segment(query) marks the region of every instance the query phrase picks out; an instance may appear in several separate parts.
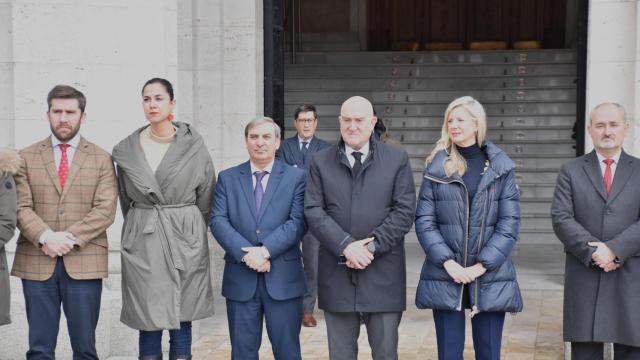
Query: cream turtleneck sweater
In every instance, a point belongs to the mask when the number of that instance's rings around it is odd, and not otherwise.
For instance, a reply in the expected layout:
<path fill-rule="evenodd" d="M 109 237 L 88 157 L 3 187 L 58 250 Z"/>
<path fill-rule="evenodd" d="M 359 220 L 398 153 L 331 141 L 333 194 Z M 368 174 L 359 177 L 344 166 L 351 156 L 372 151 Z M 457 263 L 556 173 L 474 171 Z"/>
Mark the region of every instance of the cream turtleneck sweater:
<path fill-rule="evenodd" d="M 150 126 L 140 132 L 140 143 L 146 159 L 152 171 L 155 173 L 171 144 L 175 138 L 175 134 L 168 137 L 159 137 L 152 133 Z"/>

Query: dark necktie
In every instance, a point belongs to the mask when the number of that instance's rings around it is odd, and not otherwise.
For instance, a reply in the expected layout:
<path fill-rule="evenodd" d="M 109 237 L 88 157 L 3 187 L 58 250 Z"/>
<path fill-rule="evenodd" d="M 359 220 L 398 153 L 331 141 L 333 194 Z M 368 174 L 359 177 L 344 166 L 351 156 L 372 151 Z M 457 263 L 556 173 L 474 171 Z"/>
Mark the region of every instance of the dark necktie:
<path fill-rule="evenodd" d="M 605 171 L 604 174 L 604 181 L 605 189 L 608 195 L 611 191 L 612 187 L 612 170 L 611 166 L 614 162 L 614 160 L 612 159 L 604 159 L 603 161 L 606 165 Z"/>
<path fill-rule="evenodd" d="M 65 189 L 64 188 L 69 171 L 69 166 L 67 150 L 70 145 L 68 144 L 58 144 L 61 151 L 61 158 L 60 163 L 58 169 L 58 175 L 61 189 Z"/>
<path fill-rule="evenodd" d="M 256 212 L 258 212 L 259 213 L 264 193 L 264 189 L 261 181 L 268 172 L 266 171 L 255 171 L 254 174 L 256 178 L 256 184 L 254 190 L 255 203 L 256 207 Z"/>
<path fill-rule="evenodd" d="M 352 168 L 354 178 L 358 175 L 361 170 L 362 166 L 361 158 L 363 154 L 361 152 L 355 151 L 351 154 L 355 159 L 355 161 Z"/>
<path fill-rule="evenodd" d="M 303 141 L 302 144 L 301 151 L 303 158 L 304 161 L 306 158 L 307 153 L 308 149 L 308 143 L 307 141 Z"/>

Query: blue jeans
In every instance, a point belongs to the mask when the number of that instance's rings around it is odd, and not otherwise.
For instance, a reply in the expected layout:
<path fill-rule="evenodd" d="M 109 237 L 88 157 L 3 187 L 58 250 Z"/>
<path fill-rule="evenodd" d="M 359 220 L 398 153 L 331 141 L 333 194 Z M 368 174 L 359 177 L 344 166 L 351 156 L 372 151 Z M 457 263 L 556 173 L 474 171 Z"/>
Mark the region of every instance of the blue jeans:
<path fill-rule="evenodd" d="M 169 330 L 170 342 L 170 353 L 173 354 L 183 356 L 187 356 L 191 355 L 192 335 L 192 326 L 191 322 L 182 322 L 180 329 L 173 330 Z M 146 356 L 161 355 L 162 353 L 161 343 L 163 330 L 156 331 L 139 331 L 139 356 Z"/>

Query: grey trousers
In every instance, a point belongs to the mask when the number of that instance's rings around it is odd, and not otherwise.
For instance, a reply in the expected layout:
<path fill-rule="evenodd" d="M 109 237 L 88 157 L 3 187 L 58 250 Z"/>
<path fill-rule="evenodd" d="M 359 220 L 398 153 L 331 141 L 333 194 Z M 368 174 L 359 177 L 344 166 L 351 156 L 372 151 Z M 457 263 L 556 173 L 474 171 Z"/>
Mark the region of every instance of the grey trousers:
<path fill-rule="evenodd" d="M 306 291 L 303 298 L 303 311 L 306 313 L 312 313 L 315 306 L 317 295 L 317 282 L 318 264 L 319 242 L 309 231 L 304 236 L 302 240 L 303 263 L 306 282 Z"/>
<path fill-rule="evenodd" d="M 398 329 L 402 316 L 402 312 L 373 312 L 369 313 L 347 312 L 343 313 L 329 312 L 325 311 L 325 318 L 327 329 L 329 349 L 329 356 L 331 360 L 357 360 L 358 348 L 357 343 L 361 325 L 360 320 L 362 315 L 367 330 L 368 340 L 372 350 L 372 360 L 398 360 L 397 350 L 398 346 Z"/>

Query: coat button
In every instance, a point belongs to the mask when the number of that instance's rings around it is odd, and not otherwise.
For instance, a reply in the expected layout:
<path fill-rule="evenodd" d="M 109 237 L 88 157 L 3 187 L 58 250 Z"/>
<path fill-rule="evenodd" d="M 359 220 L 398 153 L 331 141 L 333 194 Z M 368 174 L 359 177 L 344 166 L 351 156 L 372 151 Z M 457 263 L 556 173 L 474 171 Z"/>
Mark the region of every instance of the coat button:
<path fill-rule="evenodd" d="M 260 234 L 262 232 L 259 230 L 260 229 L 256 230 L 256 234 Z"/>

